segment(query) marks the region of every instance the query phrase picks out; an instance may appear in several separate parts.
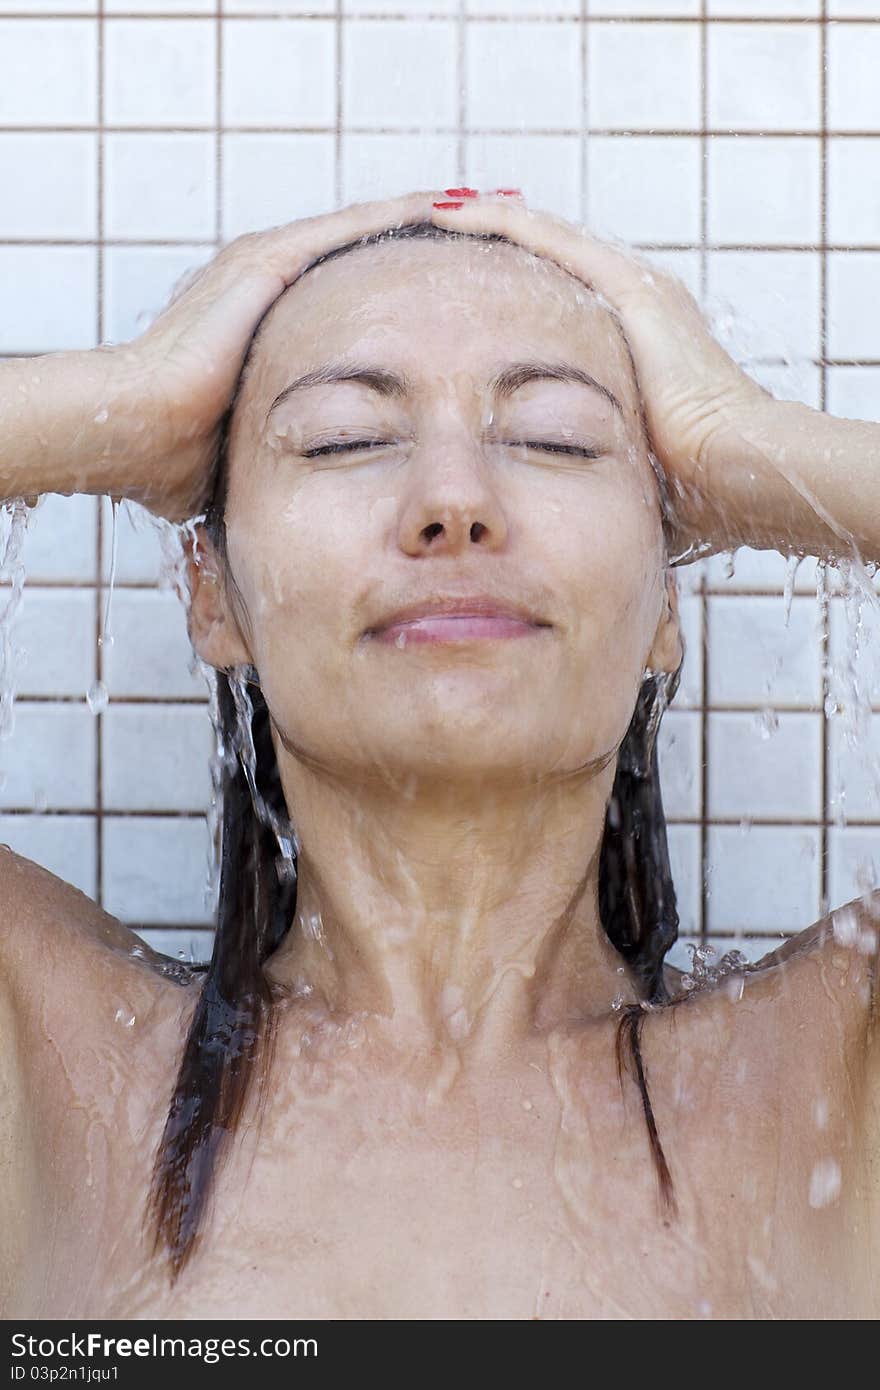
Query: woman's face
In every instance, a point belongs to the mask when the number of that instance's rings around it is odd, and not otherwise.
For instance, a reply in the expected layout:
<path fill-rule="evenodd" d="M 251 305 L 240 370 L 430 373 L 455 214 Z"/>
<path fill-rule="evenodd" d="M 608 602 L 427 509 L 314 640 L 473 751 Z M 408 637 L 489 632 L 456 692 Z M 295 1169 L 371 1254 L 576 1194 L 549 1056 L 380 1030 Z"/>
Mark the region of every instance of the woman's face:
<path fill-rule="evenodd" d="M 306 761 L 358 781 L 381 777 L 412 790 L 419 778 L 522 783 L 571 773 L 614 750 L 628 728 L 645 666 L 673 670 L 680 659 L 674 583 L 667 576 L 657 488 L 640 427 L 636 387 L 622 335 L 594 294 L 560 268 L 508 243 L 407 239 L 356 249 L 310 270 L 280 298 L 264 325 L 231 427 L 227 519 L 228 584 L 194 586 L 191 634 L 202 657 L 216 666 L 255 664 L 279 742 Z M 435 643 L 381 640 L 373 631 L 396 610 L 427 599 L 478 595 L 525 607 L 542 623 L 515 637 Z M 577 369 L 599 385 L 522 374 L 498 389 L 497 376 L 524 362 Z M 380 372 L 376 387 L 359 380 L 299 386 L 278 400 L 297 378 L 324 368 Z"/>

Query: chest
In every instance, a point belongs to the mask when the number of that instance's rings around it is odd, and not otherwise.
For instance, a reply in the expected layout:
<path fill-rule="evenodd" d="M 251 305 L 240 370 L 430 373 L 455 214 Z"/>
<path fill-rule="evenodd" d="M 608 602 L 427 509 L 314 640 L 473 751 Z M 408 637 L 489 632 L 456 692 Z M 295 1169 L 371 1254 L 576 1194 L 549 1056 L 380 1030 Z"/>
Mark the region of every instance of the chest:
<path fill-rule="evenodd" d="M 722 1083 L 728 1073 L 652 1060 L 650 1089 L 658 1131 L 675 1184 L 676 1212 L 663 1213 L 641 1100 L 630 1078 L 619 1084 L 610 1047 L 585 1057 L 582 1049 L 559 1040 L 548 1045 L 542 1064 L 500 1076 L 490 1090 L 426 1106 L 423 1091 L 396 1080 L 364 1083 L 326 1069 L 317 1084 L 282 1072 L 262 1126 L 246 1121 L 220 1170 L 202 1236 L 174 1291 L 146 1248 L 144 1209 L 153 1153 L 161 1131 L 169 1088 L 128 1083 L 118 1061 L 102 1083 L 91 1060 L 94 1095 L 54 1114 L 49 1147 L 63 1159 L 47 1172 L 45 1198 L 22 1288 L 29 1314 L 50 1317 L 465 1319 L 774 1317 L 816 1313 L 831 1286 L 844 1305 L 859 1275 L 852 1256 L 850 1207 L 840 1198 L 819 1209 L 809 1203 L 810 1166 L 823 1155 L 808 1152 L 796 1107 L 772 1104 L 778 1081 L 747 1068 L 742 1088 Z M 852 1185 L 843 1153 L 840 1185 Z"/>

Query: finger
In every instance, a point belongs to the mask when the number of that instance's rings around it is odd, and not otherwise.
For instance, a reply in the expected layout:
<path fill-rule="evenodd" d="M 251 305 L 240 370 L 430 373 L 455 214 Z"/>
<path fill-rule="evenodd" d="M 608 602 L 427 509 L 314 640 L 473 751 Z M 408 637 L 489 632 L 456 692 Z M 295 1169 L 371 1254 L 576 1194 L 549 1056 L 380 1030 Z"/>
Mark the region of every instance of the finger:
<path fill-rule="evenodd" d="M 459 210 L 432 208 L 431 217 L 435 225 L 451 230 L 457 229 L 473 233 L 500 233 L 535 254 L 555 262 L 584 281 L 592 290 L 602 293 L 612 304 L 618 305 L 634 292 L 644 292 L 647 267 L 629 252 L 591 235 L 583 229 L 557 216 L 505 199 L 476 198 L 465 202 Z"/>
<path fill-rule="evenodd" d="M 312 218 L 302 219 L 270 229 L 257 235 L 253 243 L 242 248 L 245 258 L 258 260 L 264 268 L 270 269 L 289 285 L 310 261 L 331 250 L 363 237 L 421 222 L 429 222 L 433 203 L 438 197 L 437 190 L 423 190 L 389 199 L 352 204 L 342 209 Z"/>
<path fill-rule="evenodd" d="M 437 197 L 437 190 L 416 192 L 385 200 L 355 204 L 340 210 L 239 237 L 214 257 L 179 298 L 175 297 L 162 316 L 162 332 L 186 331 L 192 317 L 204 317 L 207 324 L 220 319 L 228 335 L 246 340 L 270 306 L 313 260 L 336 248 L 366 236 L 410 224 L 430 221 L 431 204 Z"/>

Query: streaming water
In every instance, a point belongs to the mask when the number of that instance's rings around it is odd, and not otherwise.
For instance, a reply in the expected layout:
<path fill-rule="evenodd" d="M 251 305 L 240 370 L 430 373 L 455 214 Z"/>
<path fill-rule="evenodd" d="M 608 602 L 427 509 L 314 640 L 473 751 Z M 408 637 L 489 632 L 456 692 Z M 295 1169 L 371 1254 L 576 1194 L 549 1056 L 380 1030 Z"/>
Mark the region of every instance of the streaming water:
<path fill-rule="evenodd" d="M 33 508 L 25 498 L 19 498 L 1 502 L 0 511 L 0 540 L 2 547 L 0 558 L 0 582 L 11 581 L 9 596 L 0 612 L 0 741 L 10 738 L 14 730 L 15 662 L 21 651 L 13 645 L 12 634 L 13 622 L 23 601 L 25 578 L 25 566 L 22 553 L 25 537 Z"/>

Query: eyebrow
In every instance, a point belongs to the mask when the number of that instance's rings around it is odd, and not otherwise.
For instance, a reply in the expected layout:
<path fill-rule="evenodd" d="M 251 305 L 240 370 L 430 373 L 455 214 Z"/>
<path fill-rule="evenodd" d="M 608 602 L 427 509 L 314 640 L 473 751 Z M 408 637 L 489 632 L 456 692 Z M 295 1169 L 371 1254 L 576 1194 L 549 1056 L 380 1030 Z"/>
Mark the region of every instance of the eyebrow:
<path fill-rule="evenodd" d="M 357 382 L 386 398 L 404 399 L 413 393 L 413 384 L 405 375 L 384 369 L 338 363 L 330 363 L 305 373 L 288 384 L 274 400 L 267 414 L 267 419 L 278 405 L 296 392 L 318 385 Z M 522 386 L 533 380 L 553 380 L 582 385 L 599 393 L 623 416 L 623 407 L 615 394 L 585 370 L 564 362 L 523 361 L 509 365 L 494 376 L 489 383 L 491 391 L 499 398 L 509 398 Z"/>

